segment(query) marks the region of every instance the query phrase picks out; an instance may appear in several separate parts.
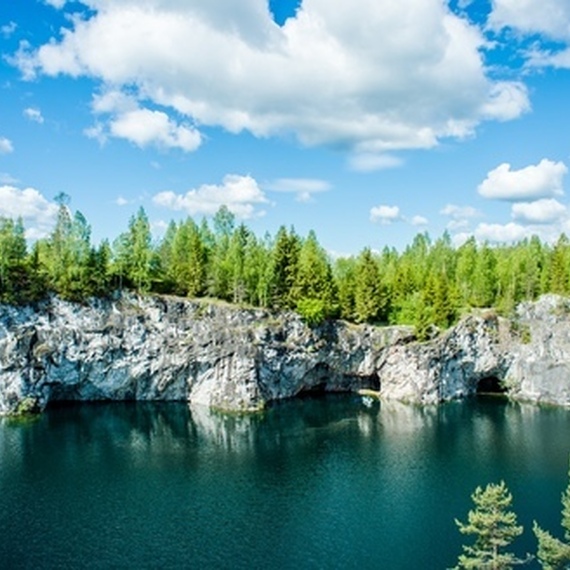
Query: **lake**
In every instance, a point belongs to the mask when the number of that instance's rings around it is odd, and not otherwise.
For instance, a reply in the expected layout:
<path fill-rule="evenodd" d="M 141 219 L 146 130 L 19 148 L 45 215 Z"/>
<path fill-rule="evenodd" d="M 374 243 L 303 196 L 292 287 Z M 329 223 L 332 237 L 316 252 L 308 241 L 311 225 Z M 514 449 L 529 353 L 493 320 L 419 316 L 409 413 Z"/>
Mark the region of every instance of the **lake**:
<path fill-rule="evenodd" d="M 309 569 L 326 568 L 443 569 L 454 565 L 464 541 L 454 523 L 454 517 L 465 520 L 475 486 L 504 479 L 515 498 L 513 507 L 526 531 L 514 546 L 518 554 L 537 549 L 531 529 L 533 519 L 560 536 L 560 497 L 567 484 L 570 447 L 570 410 L 509 403 L 499 398 L 479 398 L 426 408 L 386 402 L 367 405 L 356 395 L 334 395 L 281 402 L 256 416 L 228 416 L 179 403 L 157 404 L 128 403 L 67 405 L 49 409 L 35 422 L 0 421 L 0 568 L 235 568 Z"/>

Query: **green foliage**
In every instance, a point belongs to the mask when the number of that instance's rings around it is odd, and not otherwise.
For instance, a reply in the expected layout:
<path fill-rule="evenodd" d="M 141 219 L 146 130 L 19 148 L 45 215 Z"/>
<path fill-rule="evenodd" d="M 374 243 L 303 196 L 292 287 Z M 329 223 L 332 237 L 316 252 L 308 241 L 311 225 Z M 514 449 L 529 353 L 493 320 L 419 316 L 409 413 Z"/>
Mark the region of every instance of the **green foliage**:
<path fill-rule="evenodd" d="M 537 553 L 537 557 L 541 565 L 544 570 L 562 570 L 570 568 L 570 545 L 552 536 L 549 532 L 544 530 L 534 521 L 533 531 L 537 539 L 538 544 Z"/>
<path fill-rule="evenodd" d="M 30 269 L 27 259 L 27 249 L 23 224 L 21 218 L 16 222 L 10 219 L 0 218 L 0 301 L 8 303 L 18 303 L 24 300 L 30 288 Z"/>
<path fill-rule="evenodd" d="M 570 568 L 570 469 L 569 471 L 569 483 L 565 491 L 562 495 L 562 527 L 564 531 L 564 541 L 554 537 L 549 532 L 542 529 L 535 520 L 533 530 L 538 542 L 537 557 L 542 566 L 546 570 L 562 570 Z"/>
<path fill-rule="evenodd" d="M 296 280 L 301 243 L 299 238 L 292 228 L 290 232 L 282 225 L 278 231 L 276 237 L 275 244 L 272 251 L 272 267 L 271 274 L 272 305 L 277 308 L 291 308 L 295 306 L 293 289 Z"/>
<path fill-rule="evenodd" d="M 357 259 L 354 271 L 354 317 L 357 322 L 377 322 L 385 320 L 387 315 L 388 296 L 386 288 L 383 284 L 380 275 L 379 266 L 370 249 L 366 248 L 362 252 Z"/>
<path fill-rule="evenodd" d="M 495 570 L 511 568 L 522 561 L 506 549 L 523 531 L 523 527 L 517 524 L 516 514 L 509 509 L 512 503 L 512 497 L 504 482 L 497 484 L 489 484 L 483 489 L 478 486 L 472 495 L 472 499 L 475 505 L 475 509 L 469 511 L 467 523 L 455 521 L 461 533 L 475 536 L 475 541 L 473 545 L 463 546 L 463 553 L 459 557 L 456 568 L 470 570 L 491 569 Z"/>
<path fill-rule="evenodd" d="M 0 218 L 0 302 L 28 303 L 54 292 L 66 299 L 80 302 L 92 296 L 105 296 L 115 289 L 124 288 L 197 297 L 208 296 L 236 303 L 280 309 L 296 309 L 310 313 L 309 307 L 317 300 L 323 308 L 325 318 L 338 317 L 357 322 L 413 325 L 420 341 L 455 323 L 460 314 L 472 308 L 494 306 L 501 314 L 510 314 L 519 302 L 550 292 L 570 294 L 570 242 L 563 234 L 554 246 L 542 243 L 536 236 L 512 245 L 491 246 L 471 238 L 458 248 L 453 247 L 449 235 L 445 234 L 434 242 L 427 233 L 419 234 L 403 252 L 386 247 L 379 254 L 365 247 L 358 255 L 337 259 L 332 263 L 313 231 L 303 239 L 292 229 L 280 228 L 274 238 L 269 235 L 259 238 L 243 224 L 236 225 L 235 216 L 227 207 L 222 207 L 209 224 L 204 218 L 199 224 L 191 218 L 169 225 L 164 237 L 155 245 L 152 240 L 149 221 L 142 207 L 130 220 L 127 230 L 119 235 L 111 246 L 106 240 L 96 247 L 91 244 L 91 228 L 81 212 L 71 213 L 68 196 L 62 194 L 56 198 L 59 208 L 54 230 L 49 236 L 28 246 L 22 221 Z"/>
<path fill-rule="evenodd" d="M 306 324 L 310 327 L 315 327 L 323 323 L 327 316 L 327 312 L 325 303 L 322 299 L 308 298 L 302 298 L 297 303 L 296 310 Z"/>

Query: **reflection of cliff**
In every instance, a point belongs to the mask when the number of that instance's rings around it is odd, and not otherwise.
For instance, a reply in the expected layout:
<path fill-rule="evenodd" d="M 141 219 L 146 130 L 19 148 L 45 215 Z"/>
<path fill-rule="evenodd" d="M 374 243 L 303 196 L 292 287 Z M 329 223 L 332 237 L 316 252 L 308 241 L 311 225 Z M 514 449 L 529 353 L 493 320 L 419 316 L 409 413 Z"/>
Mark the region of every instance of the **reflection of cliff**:
<path fill-rule="evenodd" d="M 364 387 L 378 390 L 384 400 L 431 404 L 475 394 L 479 385 L 503 383 L 512 398 L 563 404 L 570 404 L 570 303 L 556 296 L 546 296 L 536 302 L 522 305 L 514 322 L 509 322 L 488 311 L 466 317 L 459 324 L 430 342 L 416 343 L 409 327 L 374 327 L 332 321 L 311 330 L 293 313 L 274 314 L 264 311 L 173 298 L 124 295 L 113 301 L 97 301 L 85 307 L 54 299 L 37 308 L 0 307 L 0 415 L 14 411 L 25 396 L 44 406 L 48 401 L 96 401 L 100 400 L 187 401 L 224 410 L 257 411 L 268 403 L 307 393 L 352 392 Z"/>
<path fill-rule="evenodd" d="M 190 405 L 191 415 L 198 438 L 231 454 L 259 454 L 286 453 L 288 449 L 297 450 L 305 446 L 311 449 L 320 442 L 350 432 L 366 437 L 377 431 L 377 416 L 378 404 L 373 410 L 365 407 L 358 396 L 351 397 L 331 395 L 283 402 L 271 407 L 263 413 L 246 415 L 224 414 L 201 405 Z"/>

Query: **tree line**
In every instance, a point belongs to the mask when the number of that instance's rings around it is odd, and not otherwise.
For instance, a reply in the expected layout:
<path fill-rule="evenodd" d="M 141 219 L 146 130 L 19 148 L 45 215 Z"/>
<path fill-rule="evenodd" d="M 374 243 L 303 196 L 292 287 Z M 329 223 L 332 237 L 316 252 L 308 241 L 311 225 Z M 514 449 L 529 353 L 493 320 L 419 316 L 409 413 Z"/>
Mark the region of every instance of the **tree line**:
<path fill-rule="evenodd" d="M 153 241 L 149 220 L 143 208 L 131 217 L 127 229 L 111 243 L 107 239 L 94 246 L 91 240 L 91 227 L 81 212 L 72 213 L 67 196 L 61 195 L 56 198 L 59 208 L 55 226 L 50 235 L 28 246 L 22 219 L 0 218 L 0 302 L 17 304 L 30 303 L 54 292 L 65 299 L 80 302 L 94 296 L 105 296 L 118 289 L 220 299 L 234 303 L 280 310 L 297 310 L 311 326 L 329 318 L 340 318 L 359 323 L 415 325 L 420 337 L 425 337 L 433 326 L 446 329 L 463 313 L 477 307 L 494 307 L 506 315 L 521 301 L 534 299 L 546 292 L 570 294 L 570 242 L 563 233 L 555 244 L 544 243 L 536 236 L 511 245 L 491 246 L 471 238 L 456 248 L 447 233 L 433 241 L 427 233 L 419 233 L 402 252 L 387 246 L 380 253 L 365 247 L 358 255 L 331 259 L 312 230 L 303 238 L 293 228 L 281 227 L 275 235 L 256 236 L 244 223 L 237 224 L 234 215 L 223 206 L 210 221 L 190 218 L 170 223 L 161 240 Z"/>

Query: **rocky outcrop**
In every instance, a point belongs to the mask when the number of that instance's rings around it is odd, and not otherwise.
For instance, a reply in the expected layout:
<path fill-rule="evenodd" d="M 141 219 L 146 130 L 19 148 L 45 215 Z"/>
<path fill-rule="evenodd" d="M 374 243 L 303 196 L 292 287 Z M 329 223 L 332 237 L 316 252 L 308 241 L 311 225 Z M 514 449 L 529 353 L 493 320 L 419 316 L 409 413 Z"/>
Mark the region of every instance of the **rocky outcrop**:
<path fill-rule="evenodd" d="M 564 298 L 554 295 L 547 295 L 533 303 L 523 303 L 517 309 L 516 318 L 510 323 L 518 342 L 513 347 L 510 364 L 504 375 L 504 382 L 510 395 L 514 399 L 539 403 L 570 406 L 570 299 Z"/>
<path fill-rule="evenodd" d="M 171 297 L 141 297 L 126 294 L 109 301 L 96 300 L 87 305 L 70 304 L 55 298 L 36 307 L 0 306 L 0 414 L 13 412 L 24 398 L 34 400 L 40 407 L 57 400 L 183 400 L 225 410 L 249 411 L 262 408 L 267 402 L 313 391 L 354 391 L 365 387 L 380 392 L 382 398 L 430 404 L 475 393 L 480 383 L 489 378 L 504 382 L 513 398 L 564 404 L 570 403 L 570 358 L 570 311 L 567 301 L 550 295 L 533 304 L 521 305 L 516 321 L 505 321 L 491 312 L 470 315 L 455 327 L 430 342 L 416 343 L 411 327 L 374 327 L 333 321 L 311 330 L 296 315 L 255 309 L 242 309 L 216 302 L 192 301 Z"/>

